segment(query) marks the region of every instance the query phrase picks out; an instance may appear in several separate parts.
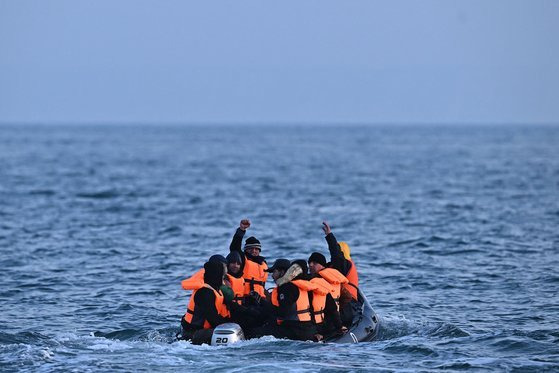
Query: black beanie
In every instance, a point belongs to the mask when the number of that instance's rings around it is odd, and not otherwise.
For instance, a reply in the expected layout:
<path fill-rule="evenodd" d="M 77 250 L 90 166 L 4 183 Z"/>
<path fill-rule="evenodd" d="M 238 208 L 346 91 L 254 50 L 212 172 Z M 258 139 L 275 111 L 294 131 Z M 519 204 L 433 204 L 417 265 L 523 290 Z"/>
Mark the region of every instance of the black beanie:
<path fill-rule="evenodd" d="M 221 255 L 217 254 L 216 255 L 212 255 L 208 260 L 208 262 L 217 262 L 225 264 L 227 264 L 227 262 L 226 258 Z"/>
<path fill-rule="evenodd" d="M 235 251 L 233 251 L 228 254 L 226 258 L 227 262 L 227 264 L 233 263 L 237 263 L 242 264 L 242 259 L 239 253 Z"/>
<path fill-rule="evenodd" d="M 217 261 L 209 261 L 204 264 L 204 282 L 212 286 L 215 290 L 219 289 L 223 282 L 224 266 L 221 262 Z"/>
<path fill-rule="evenodd" d="M 294 260 L 291 264 L 291 265 L 298 264 L 301 268 L 303 272 L 303 274 L 307 274 L 308 272 L 308 266 L 306 262 L 304 260 L 300 259 L 301 260 Z"/>
<path fill-rule="evenodd" d="M 310 256 L 308 260 L 309 264 L 310 262 L 314 262 L 320 264 L 325 267 L 327 266 L 327 264 L 325 256 L 322 254 L 317 252 L 313 252 Z"/>
<path fill-rule="evenodd" d="M 253 236 L 250 237 L 246 239 L 244 248 L 245 250 L 249 248 L 256 248 L 260 250 L 261 250 L 261 246 L 260 241 Z"/>

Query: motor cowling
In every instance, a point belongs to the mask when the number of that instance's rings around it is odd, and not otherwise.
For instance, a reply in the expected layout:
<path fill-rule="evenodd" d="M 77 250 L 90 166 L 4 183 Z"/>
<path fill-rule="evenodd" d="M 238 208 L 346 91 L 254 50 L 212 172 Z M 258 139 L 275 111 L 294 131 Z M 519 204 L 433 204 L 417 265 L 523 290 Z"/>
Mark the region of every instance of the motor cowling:
<path fill-rule="evenodd" d="M 238 324 L 234 323 L 225 323 L 216 327 L 213 332 L 211 341 L 211 345 L 216 346 L 225 346 L 233 344 L 237 342 L 245 339 L 244 333 L 242 329 Z"/>

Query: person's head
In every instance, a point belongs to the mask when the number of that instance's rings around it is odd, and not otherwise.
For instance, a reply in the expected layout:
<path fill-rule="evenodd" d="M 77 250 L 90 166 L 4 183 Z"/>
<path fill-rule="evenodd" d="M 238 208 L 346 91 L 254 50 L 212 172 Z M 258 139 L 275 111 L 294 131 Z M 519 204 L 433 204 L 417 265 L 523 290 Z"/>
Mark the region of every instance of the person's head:
<path fill-rule="evenodd" d="M 313 252 L 310 256 L 308 260 L 308 264 L 310 272 L 313 275 L 319 272 L 327 266 L 326 257 L 322 254 L 317 252 Z"/>
<path fill-rule="evenodd" d="M 212 287 L 217 290 L 223 284 L 224 270 L 224 265 L 219 261 L 209 261 L 204 264 L 204 282 Z"/>
<path fill-rule="evenodd" d="M 225 278 L 225 274 L 226 276 L 228 270 L 227 265 L 227 261 L 225 257 L 221 255 L 217 254 L 213 255 L 208 259 L 208 262 L 220 263 L 222 264 L 224 268 L 224 273 L 223 275 Z"/>
<path fill-rule="evenodd" d="M 272 267 L 270 267 L 265 271 L 270 272 L 272 272 L 272 277 L 277 283 L 277 280 L 284 276 L 286 271 L 290 267 L 291 263 L 288 259 L 277 259 L 274 263 Z"/>
<path fill-rule="evenodd" d="M 232 275 L 236 275 L 240 272 L 242 261 L 241 257 L 239 253 L 235 251 L 233 251 L 228 254 L 226 258 L 227 262 L 228 273 L 231 273 Z"/>
<path fill-rule="evenodd" d="M 225 264 L 227 264 L 227 261 L 225 257 L 221 255 L 217 254 L 213 255 L 208 259 L 208 262 L 219 262 Z"/>
<path fill-rule="evenodd" d="M 260 241 L 253 236 L 251 236 L 245 241 L 245 245 L 244 247 L 245 253 L 249 255 L 249 256 L 256 257 L 260 255 L 261 250 L 261 246 Z"/>
<path fill-rule="evenodd" d="M 295 260 L 291 263 L 292 265 L 297 264 L 301 269 L 302 270 L 302 274 L 305 275 L 308 273 L 308 268 L 307 263 L 305 260 L 301 259 L 297 260 Z"/>

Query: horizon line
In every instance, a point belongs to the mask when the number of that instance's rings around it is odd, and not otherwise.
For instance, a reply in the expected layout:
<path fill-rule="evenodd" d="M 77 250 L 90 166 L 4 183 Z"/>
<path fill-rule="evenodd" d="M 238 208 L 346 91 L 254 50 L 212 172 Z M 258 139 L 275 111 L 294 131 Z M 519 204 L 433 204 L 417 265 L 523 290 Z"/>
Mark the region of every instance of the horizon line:
<path fill-rule="evenodd" d="M 355 121 L 341 122 L 303 121 L 299 122 L 293 121 L 248 121 L 244 122 L 238 121 L 142 121 L 44 121 L 4 121 L 0 120 L 0 126 L 142 126 L 149 127 L 156 126 L 179 127 L 228 127 L 233 126 L 256 127 L 334 127 L 354 127 L 417 126 L 555 126 L 559 125 L 559 121 L 539 121 L 535 122 L 523 121 L 508 122 L 502 121 L 475 121 L 471 122 L 463 121 L 437 121 L 429 122 L 425 121 L 411 122 L 398 121 L 392 122 L 360 122 Z"/>

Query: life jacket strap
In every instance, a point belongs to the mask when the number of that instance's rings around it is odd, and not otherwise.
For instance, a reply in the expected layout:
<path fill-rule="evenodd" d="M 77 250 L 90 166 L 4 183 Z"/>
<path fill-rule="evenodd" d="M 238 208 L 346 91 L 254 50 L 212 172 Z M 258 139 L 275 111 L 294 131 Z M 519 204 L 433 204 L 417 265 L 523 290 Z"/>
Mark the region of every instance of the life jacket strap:
<path fill-rule="evenodd" d="M 187 313 L 194 315 L 194 311 L 188 308 L 187 309 Z"/>
<path fill-rule="evenodd" d="M 259 285 L 263 287 L 265 287 L 265 282 L 256 280 L 253 278 L 249 279 L 245 279 L 245 281 L 249 282 L 250 286 L 250 291 L 254 291 L 254 287 L 255 285 Z"/>
<path fill-rule="evenodd" d="M 312 313 L 312 311 L 310 307 L 309 308 L 297 311 L 296 310 L 296 314 Z"/>

